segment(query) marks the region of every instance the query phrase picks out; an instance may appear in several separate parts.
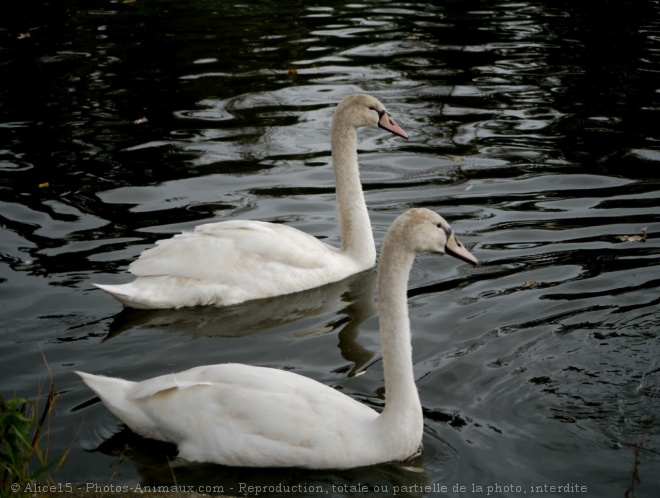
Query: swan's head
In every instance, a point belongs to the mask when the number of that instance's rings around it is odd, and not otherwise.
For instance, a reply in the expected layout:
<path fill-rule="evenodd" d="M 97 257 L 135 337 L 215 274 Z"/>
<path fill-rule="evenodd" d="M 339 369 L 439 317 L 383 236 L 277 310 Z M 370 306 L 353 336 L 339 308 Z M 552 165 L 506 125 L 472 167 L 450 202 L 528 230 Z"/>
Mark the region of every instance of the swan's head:
<path fill-rule="evenodd" d="M 334 123 L 343 126 L 353 126 L 354 128 L 365 127 L 372 127 L 384 129 L 407 140 L 408 135 L 391 117 L 382 103 L 377 99 L 369 95 L 363 94 L 356 94 L 342 99 L 335 112 Z"/>
<path fill-rule="evenodd" d="M 408 250 L 416 253 L 423 252 L 430 252 L 445 253 L 474 265 L 479 262 L 459 240 L 445 219 L 433 211 L 423 208 L 414 208 L 406 211 L 396 219 L 389 231 L 387 238 L 394 237 L 406 246 Z"/>

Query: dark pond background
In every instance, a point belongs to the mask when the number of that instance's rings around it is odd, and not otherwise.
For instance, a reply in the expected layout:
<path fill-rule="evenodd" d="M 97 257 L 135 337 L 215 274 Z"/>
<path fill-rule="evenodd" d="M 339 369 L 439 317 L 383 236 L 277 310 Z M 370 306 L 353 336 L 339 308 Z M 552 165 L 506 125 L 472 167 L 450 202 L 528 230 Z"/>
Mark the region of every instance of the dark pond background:
<path fill-rule="evenodd" d="M 45 444 L 53 456 L 72 449 L 56 480 L 120 485 L 187 484 L 237 495 L 248 485 L 321 486 L 328 496 L 345 496 L 338 485 L 358 483 L 391 496 L 397 486 L 437 486 L 411 496 L 624 496 L 636 467 L 635 497 L 656 497 L 660 491 L 660 337 L 660 1 L 546 1 L 340 2 L 185 0 L 55 0 L 6 3 L 0 22 L 0 395 L 43 396 L 50 371 L 59 395 Z M 73 369 L 140 379 L 204 364 L 232 361 L 286 368 L 326 383 L 377 408 L 383 396 L 373 272 L 298 296 L 222 309 L 145 312 L 125 310 L 91 284 L 130 281 L 126 265 L 155 241 L 204 222 L 243 218 L 284 222 L 336 244 L 338 239 L 328 134 L 333 109 L 342 97 L 364 91 L 381 99 L 411 138 L 408 142 L 370 129 L 359 134 L 363 182 L 378 248 L 391 221 L 406 208 L 422 205 L 442 212 L 483 264 L 474 268 L 437 255 L 418 258 L 409 283 L 415 372 L 425 413 L 424 455 L 413 462 L 340 472 L 267 471 L 198 465 L 169 470 L 165 460 L 173 448 L 142 441 L 123 429 L 73 373 Z M 588 492 L 538 490 L 568 484 Z"/>

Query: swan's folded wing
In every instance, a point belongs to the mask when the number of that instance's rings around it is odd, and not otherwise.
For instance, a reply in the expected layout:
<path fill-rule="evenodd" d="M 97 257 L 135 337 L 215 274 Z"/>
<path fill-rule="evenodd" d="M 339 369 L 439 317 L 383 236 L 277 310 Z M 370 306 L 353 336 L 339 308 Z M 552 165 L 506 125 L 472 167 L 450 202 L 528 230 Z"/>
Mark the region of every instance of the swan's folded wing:
<path fill-rule="evenodd" d="M 183 394 L 198 386 L 205 392 L 209 393 L 214 390 L 235 393 L 258 404 L 263 398 L 274 394 L 288 398 L 288 404 L 294 405 L 299 402 L 305 405 L 309 404 L 321 410 L 327 409 L 328 405 L 343 406 L 372 413 L 371 409 L 336 390 L 307 377 L 284 370 L 234 363 L 219 364 L 195 367 L 185 371 L 158 376 L 135 384 L 127 395 L 134 400 L 152 398 L 166 392 L 176 390 Z M 218 403 L 224 403 L 221 398 Z"/>
<path fill-rule="evenodd" d="M 325 452 L 325 445 L 331 440 L 333 448 L 338 440 L 348 439 L 346 431 L 359 430 L 359 423 L 377 418 L 377 413 L 366 406 L 331 388 L 306 377 L 280 370 L 236 364 L 223 364 L 196 368 L 173 375 L 167 375 L 141 382 L 131 390 L 130 396 L 140 407 L 141 413 L 151 421 L 150 426 L 156 427 L 161 438 L 178 444 L 180 457 L 194 461 L 214 461 L 228 465 L 274 466 L 294 464 L 305 467 L 308 458 Z"/>
<path fill-rule="evenodd" d="M 232 220 L 224 222 L 201 225 L 192 233 L 183 233 L 168 239 L 159 241 L 156 246 L 143 252 L 139 258 L 129 266 L 129 271 L 138 276 L 150 276 L 165 275 L 228 283 L 244 278 L 246 271 L 257 272 L 266 264 L 297 269 L 315 269 L 325 267 L 327 254 L 336 253 L 336 249 L 303 232 L 285 225 L 253 221 Z M 278 271 L 286 270 L 281 267 Z"/>
<path fill-rule="evenodd" d="M 194 387 L 207 386 L 227 386 L 233 389 L 239 388 L 245 390 L 252 389 L 260 391 L 284 391 L 292 382 L 295 386 L 303 384 L 307 387 L 322 385 L 310 379 L 287 371 L 274 368 L 260 367 L 234 363 L 222 363 L 222 364 L 199 366 L 182 372 L 167 374 L 136 383 L 129 392 L 130 399 L 145 399 L 170 390 L 185 390 Z"/>
<path fill-rule="evenodd" d="M 254 384 L 254 375 L 250 375 L 252 367 L 240 364 L 223 364 L 197 367 L 181 372 L 168 374 L 152 378 L 135 384 L 127 395 L 133 400 L 146 399 L 171 390 L 182 390 L 202 386 L 212 386 L 216 384 L 227 384 L 238 383 L 238 379 L 243 379 L 242 383 L 251 379 Z"/>

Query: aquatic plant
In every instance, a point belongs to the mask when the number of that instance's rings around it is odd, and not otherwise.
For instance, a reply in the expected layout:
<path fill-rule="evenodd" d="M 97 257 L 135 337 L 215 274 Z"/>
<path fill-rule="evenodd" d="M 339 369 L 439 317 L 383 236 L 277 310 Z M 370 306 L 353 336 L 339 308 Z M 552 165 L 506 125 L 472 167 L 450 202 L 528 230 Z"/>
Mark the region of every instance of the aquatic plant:
<path fill-rule="evenodd" d="M 40 444 L 41 437 L 50 419 L 56 397 L 53 384 L 51 383 L 45 406 L 39 416 L 39 401 L 16 397 L 6 400 L 0 396 L 0 496 L 22 496 L 30 483 L 37 480 L 52 481 L 49 472 L 56 473 L 66 458 L 68 450 L 60 457 L 48 460 L 48 449 L 43 450 Z"/>
<path fill-rule="evenodd" d="M 651 419 L 644 422 L 644 434 L 641 440 L 633 446 L 634 464 L 631 474 L 631 480 L 623 498 L 635 498 L 635 488 L 637 484 L 641 484 L 641 469 L 640 471 L 642 460 L 641 455 L 642 451 L 646 449 L 645 445 L 650 438 L 652 423 Z"/>

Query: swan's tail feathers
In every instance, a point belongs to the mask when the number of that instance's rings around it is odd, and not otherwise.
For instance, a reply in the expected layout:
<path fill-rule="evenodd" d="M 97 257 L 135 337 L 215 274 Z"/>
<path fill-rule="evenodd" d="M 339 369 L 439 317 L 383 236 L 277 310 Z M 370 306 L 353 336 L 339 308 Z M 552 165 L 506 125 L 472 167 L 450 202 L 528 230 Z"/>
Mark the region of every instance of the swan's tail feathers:
<path fill-rule="evenodd" d="M 143 285 L 139 285 L 138 281 L 131 282 L 124 284 L 112 285 L 92 284 L 107 293 L 122 304 L 127 307 L 138 309 L 153 309 L 174 308 L 166 300 L 160 299 L 153 299 L 154 290 L 157 291 L 160 283 L 165 283 L 166 281 L 159 277 L 151 277 L 142 282 Z"/>
<path fill-rule="evenodd" d="M 205 282 L 197 279 L 168 276 L 142 276 L 130 283 L 115 285 L 92 284 L 109 294 L 126 307 L 141 309 L 174 309 L 188 306 L 207 305 L 223 305 L 236 304 L 245 300 L 245 298 L 230 300 L 224 298 L 231 289 L 228 285 L 211 282 Z"/>
<path fill-rule="evenodd" d="M 79 371 L 74 372 L 80 376 L 85 383 L 101 400 L 110 412 L 136 432 L 140 433 L 142 428 L 151 424 L 142 411 L 137 407 L 135 402 L 129 397 L 129 391 L 137 383 L 121 379 L 91 374 Z"/>
<path fill-rule="evenodd" d="M 131 307 L 137 307 L 133 301 L 131 295 L 128 291 L 126 284 L 112 285 L 92 284 L 96 287 L 102 290 L 124 305 Z"/>
<path fill-rule="evenodd" d="M 127 307 L 139 309 L 152 309 L 169 308 L 175 306 L 168 306 L 168 302 L 161 302 L 150 298 L 150 292 L 154 289 L 148 286 L 144 291 L 133 282 L 125 284 L 113 285 L 92 284 L 107 293 L 122 304 Z"/>
<path fill-rule="evenodd" d="M 128 400 L 128 392 L 136 383 L 122 379 L 93 374 L 77 371 L 73 372 L 79 375 L 88 387 L 97 394 L 106 405 L 119 406 Z"/>

